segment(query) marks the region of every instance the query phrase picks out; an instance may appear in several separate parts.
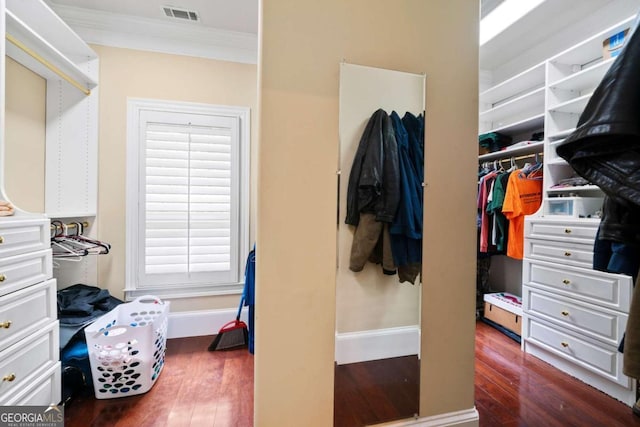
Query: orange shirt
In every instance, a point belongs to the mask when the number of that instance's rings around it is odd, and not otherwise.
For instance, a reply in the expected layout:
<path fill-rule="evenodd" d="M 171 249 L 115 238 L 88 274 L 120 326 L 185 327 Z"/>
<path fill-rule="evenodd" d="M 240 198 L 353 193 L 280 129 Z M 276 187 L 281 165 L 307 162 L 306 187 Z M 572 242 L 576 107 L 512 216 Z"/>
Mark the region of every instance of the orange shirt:
<path fill-rule="evenodd" d="M 523 259 L 524 235 L 524 221 L 525 215 L 530 215 L 534 213 L 539 209 L 542 199 L 542 179 L 531 179 L 521 175 L 522 170 L 517 170 L 510 175 L 505 196 L 502 212 L 509 221 L 509 229 L 507 249 L 507 256 L 517 259 Z M 540 176 L 541 172 L 536 174 L 532 176 Z"/>

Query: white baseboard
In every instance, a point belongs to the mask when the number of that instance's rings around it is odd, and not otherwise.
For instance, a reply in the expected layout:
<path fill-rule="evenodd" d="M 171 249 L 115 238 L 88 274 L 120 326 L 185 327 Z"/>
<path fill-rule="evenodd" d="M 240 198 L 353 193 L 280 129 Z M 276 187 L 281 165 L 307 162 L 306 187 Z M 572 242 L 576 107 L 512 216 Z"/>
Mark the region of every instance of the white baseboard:
<path fill-rule="evenodd" d="M 401 327 L 364 331 L 344 333 L 336 333 L 335 350 L 335 359 L 338 364 L 345 364 L 396 357 L 406 356 L 419 354 L 420 342 L 420 332 L 418 326 L 413 326 Z"/>
<path fill-rule="evenodd" d="M 200 336 L 217 334 L 223 325 L 235 319 L 237 313 L 237 309 L 222 309 L 218 310 L 213 310 L 186 312 L 169 313 L 169 323 L 168 327 L 167 338 L 176 338 Z M 241 316 L 241 320 L 247 322 L 248 314 L 248 309 L 244 306 Z"/>
<path fill-rule="evenodd" d="M 391 427 L 448 427 L 452 426 L 459 427 L 479 427 L 479 414 L 476 408 L 474 407 L 467 410 L 446 413 L 428 417 L 424 417 L 381 424 L 378 426 Z"/>

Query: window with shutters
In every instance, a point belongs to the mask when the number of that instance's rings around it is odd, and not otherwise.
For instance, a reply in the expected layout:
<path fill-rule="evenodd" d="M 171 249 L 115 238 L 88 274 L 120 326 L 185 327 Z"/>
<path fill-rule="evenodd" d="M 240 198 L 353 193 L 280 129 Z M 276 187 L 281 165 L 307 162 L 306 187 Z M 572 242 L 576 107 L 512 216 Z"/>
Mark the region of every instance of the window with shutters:
<path fill-rule="evenodd" d="M 239 291 L 241 287 L 243 260 L 248 251 L 249 108 L 131 99 L 128 103 L 127 184 L 127 299 L 149 293 L 159 296 L 170 297 L 209 295 Z"/>

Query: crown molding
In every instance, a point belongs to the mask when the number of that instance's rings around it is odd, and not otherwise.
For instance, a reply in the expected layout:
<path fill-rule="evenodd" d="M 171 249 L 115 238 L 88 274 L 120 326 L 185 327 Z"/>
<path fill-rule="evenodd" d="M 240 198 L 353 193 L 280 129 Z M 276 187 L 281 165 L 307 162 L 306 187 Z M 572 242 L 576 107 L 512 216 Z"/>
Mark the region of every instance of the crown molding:
<path fill-rule="evenodd" d="M 176 23 L 158 19 L 152 19 L 53 4 L 52 9 L 87 43 L 108 46 L 206 58 L 252 64 L 257 63 L 257 35 L 248 33 L 236 32 L 205 27 L 195 23 Z"/>

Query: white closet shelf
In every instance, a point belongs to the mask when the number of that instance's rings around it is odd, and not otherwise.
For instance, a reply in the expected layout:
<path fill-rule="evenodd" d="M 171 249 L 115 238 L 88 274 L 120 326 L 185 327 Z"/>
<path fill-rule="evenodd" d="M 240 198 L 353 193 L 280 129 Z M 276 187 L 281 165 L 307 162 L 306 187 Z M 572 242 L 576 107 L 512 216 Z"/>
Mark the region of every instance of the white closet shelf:
<path fill-rule="evenodd" d="M 504 124 L 492 129 L 486 132 L 498 132 L 513 135 L 542 128 L 544 124 L 544 114 L 536 114 L 536 115 L 520 120 L 510 123 Z"/>
<path fill-rule="evenodd" d="M 590 94 L 583 95 L 562 103 L 556 105 L 549 108 L 550 113 L 556 112 L 578 114 L 582 113 L 588 101 L 592 95 L 592 93 L 588 93 Z"/>
<path fill-rule="evenodd" d="M 48 40 L 51 44 L 65 56 L 71 58 L 72 62 L 77 63 L 81 63 L 93 59 L 97 59 L 98 55 L 92 50 L 82 38 L 78 35 L 42 0 L 6 0 L 6 9 L 21 20 L 28 28 L 38 28 L 38 33 L 44 40 Z"/>
<path fill-rule="evenodd" d="M 530 110 L 540 110 L 542 113 L 544 109 L 544 88 L 538 88 L 501 104 L 488 110 L 481 112 L 479 116 L 481 121 L 495 121 L 499 119 L 511 116 L 523 111 Z"/>
<path fill-rule="evenodd" d="M 572 65 L 583 65 L 602 58 L 602 42 L 609 37 L 631 26 L 636 16 L 632 16 L 622 21 L 570 48 L 550 58 L 550 62 Z"/>
<path fill-rule="evenodd" d="M 52 219 L 59 219 L 80 218 L 88 218 L 97 216 L 95 212 L 61 212 L 59 213 L 47 213 L 46 216 Z"/>
<path fill-rule="evenodd" d="M 480 104 L 492 104 L 508 98 L 516 94 L 524 93 L 543 86 L 545 75 L 545 64 L 543 62 L 520 73 L 498 84 L 483 92 L 479 96 Z"/>
<path fill-rule="evenodd" d="M 548 145 L 551 151 L 555 153 L 557 147 L 563 144 L 566 138 L 564 138 L 562 139 L 554 140 L 549 142 Z"/>
<path fill-rule="evenodd" d="M 568 165 L 568 163 L 564 159 L 560 157 L 555 157 L 557 158 L 549 159 L 545 159 L 545 163 L 548 165 Z"/>
<path fill-rule="evenodd" d="M 88 89 L 91 89 L 97 86 L 97 81 L 69 58 L 11 12 L 7 9 L 6 14 L 6 31 L 7 35 L 11 36 L 74 80 Z M 6 45 L 7 55 L 48 80 L 61 80 L 60 76 L 27 53 L 7 40 Z"/>
<path fill-rule="evenodd" d="M 511 149 L 503 150 L 491 153 L 480 155 L 478 159 L 480 162 L 500 159 L 523 155 L 538 153 L 542 152 L 544 143 L 543 141 L 539 141 L 531 144 Z"/>
<path fill-rule="evenodd" d="M 552 89 L 571 90 L 578 91 L 589 88 L 595 88 L 616 58 L 609 58 L 596 64 L 588 67 L 574 74 L 568 76 L 550 84 L 549 87 Z"/>
<path fill-rule="evenodd" d="M 557 188 L 549 188 L 546 193 L 553 194 L 568 192 L 583 192 L 602 191 L 599 187 L 595 185 L 586 185 L 582 186 L 576 186 Z"/>
<path fill-rule="evenodd" d="M 555 141 L 560 139 L 564 139 L 569 135 L 574 132 L 576 128 L 574 127 L 575 128 L 566 129 L 549 135 L 548 138 L 551 141 Z"/>

